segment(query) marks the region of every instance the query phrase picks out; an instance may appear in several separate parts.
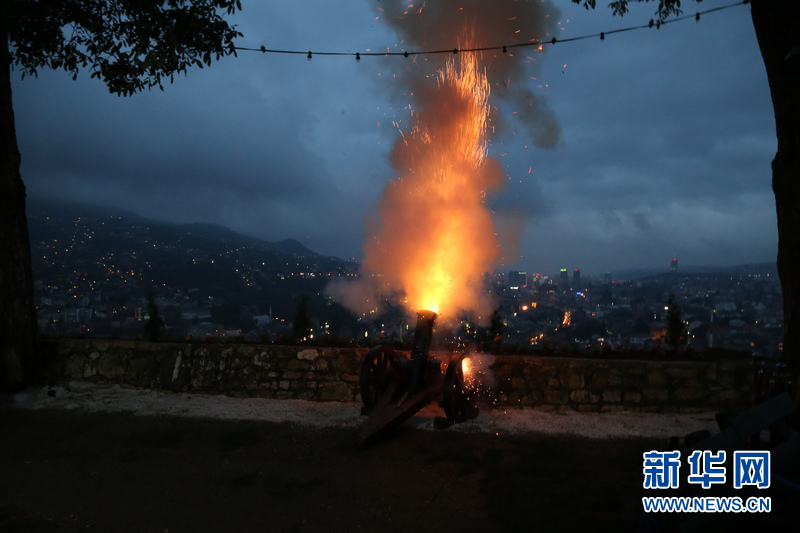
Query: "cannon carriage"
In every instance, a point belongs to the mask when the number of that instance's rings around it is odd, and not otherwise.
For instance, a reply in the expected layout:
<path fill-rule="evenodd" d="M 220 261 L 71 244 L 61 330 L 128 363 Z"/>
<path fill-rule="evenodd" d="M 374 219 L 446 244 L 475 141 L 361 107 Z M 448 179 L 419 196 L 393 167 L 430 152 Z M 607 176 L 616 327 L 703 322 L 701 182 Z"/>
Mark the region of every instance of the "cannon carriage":
<path fill-rule="evenodd" d="M 454 354 L 446 362 L 430 358 L 429 353 L 436 313 L 432 311 L 420 311 L 418 315 L 411 353 L 407 355 L 387 345 L 376 346 L 369 351 L 363 362 L 360 377 L 360 390 L 363 404 L 362 413 L 369 416 L 358 434 L 358 446 L 364 447 L 385 435 L 438 398 L 445 412 L 446 426 L 477 417 L 476 393 L 466 383 L 463 367 L 464 354 Z"/>

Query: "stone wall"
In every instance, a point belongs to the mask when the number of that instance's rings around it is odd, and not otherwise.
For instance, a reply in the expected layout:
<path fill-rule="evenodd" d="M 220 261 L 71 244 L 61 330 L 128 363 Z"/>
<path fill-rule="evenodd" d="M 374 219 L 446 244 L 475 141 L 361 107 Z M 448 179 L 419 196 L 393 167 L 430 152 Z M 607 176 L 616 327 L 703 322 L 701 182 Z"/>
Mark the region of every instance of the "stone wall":
<path fill-rule="evenodd" d="M 493 368 L 499 382 L 498 403 L 502 405 L 565 407 L 580 411 L 609 412 L 623 410 L 650 412 L 685 412 L 749 408 L 752 404 L 753 382 L 753 368 L 745 361 L 732 363 L 718 362 L 669 362 L 577 359 L 546 357 L 504 356 L 496 358 Z"/>
<path fill-rule="evenodd" d="M 233 344 L 152 343 L 141 341 L 59 339 L 43 343 L 52 355 L 49 359 L 50 371 L 58 377 L 152 389 L 252 397 L 322 401 L 359 401 L 359 373 L 366 349 Z M 745 362 L 729 363 L 715 362 L 699 363 L 599 360 L 522 356 L 481 356 L 482 367 L 496 383 L 492 399 L 498 407 L 532 407 L 604 412 L 622 410 L 662 412 L 679 412 L 746 408 L 752 401 L 752 368 Z M 447 354 L 431 354 L 446 360 Z"/>

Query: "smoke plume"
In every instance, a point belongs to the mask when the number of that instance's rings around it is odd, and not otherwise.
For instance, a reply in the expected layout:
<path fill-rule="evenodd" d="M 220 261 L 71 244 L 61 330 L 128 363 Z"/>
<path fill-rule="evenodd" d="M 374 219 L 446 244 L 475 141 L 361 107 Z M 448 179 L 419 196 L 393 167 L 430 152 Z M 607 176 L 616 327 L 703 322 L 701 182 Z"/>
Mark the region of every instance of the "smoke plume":
<path fill-rule="evenodd" d="M 513 236 L 498 236 L 485 196 L 499 190 L 505 181 L 500 163 L 488 155 L 488 136 L 500 121 L 488 97 L 505 99 L 526 126 L 533 142 L 545 148 L 558 143 L 559 126 L 543 99 L 530 90 L 528 80 L 535 72 L 538 46 L 490 52 L 421 55 L 394 78 L 411 101 L 409 123 L 392 149 L 391 162 L 398 176 L 388 184 L 368 228 L 370 236 L 366 245 L 359 282 L 333 285 L 327 290 L 333 297 L 360 314 L 375 309 L 388 297 L 401 302 L 410 310 L 430 309 L 452 321 L 465 311 L 479 322 L 487 322 L 494 306 L 493 298 L 484 288 L 484 277 L 502 258 L 501 242 L 514 242 Z M 428 2 L 416 5 L 405 2 L 381 2 L 379 9 L 384 19 L 402 36 L 401 48 L 412 51 L 497 46 L 547 39 L 555 33 L 557 13 L 549 0 L 518 1 L 510 0 L 480 1 L 479 0 Z M 516 224 L 505 224 L 500 233 L 507 233 Z"/>
<path fill-rule="evenodd" d="M 394 0 L 379 2 L 378 12 L 382 19 L 397 32 L 402 41 L 400 48 L 411 51 L 434 50 L 450 50 L 456 47 L 465 47 L 467 40 L 473 48 L 515 45 L 532 42 L 545 42 L 558 35 L 559 10 L 548 0 L 438 0 L 415 3 Z M 536 145 L 543 148 L 554 148 L 560 140 L 561 128 L 554 113 L 548 105 L 546 97 L 530 89 L 538 75 L 541 56 L 546 47 L 527 46 L 507 49 L 507 53 L 497 50 L 476 53 L 481 67 L 485 68 L 493 98 L 503 100 L 527 130 L 529 136 Z M 432 70 L 440 69 L 447 58 L 447 54 L 419 55 L 415 63 L 427 63 L 424 67 L 407 69 L 399 84 L 411 89 Z M 492 119 L 495 130 L 499 127 L 502 117 L 496 114 Z"/>

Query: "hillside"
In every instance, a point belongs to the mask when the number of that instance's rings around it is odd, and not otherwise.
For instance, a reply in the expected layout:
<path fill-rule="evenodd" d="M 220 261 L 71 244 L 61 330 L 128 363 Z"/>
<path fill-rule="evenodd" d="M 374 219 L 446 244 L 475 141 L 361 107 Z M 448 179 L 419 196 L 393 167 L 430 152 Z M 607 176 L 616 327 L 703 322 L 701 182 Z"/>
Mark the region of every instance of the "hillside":
<path fill-rule="evenodd" d="M 41 323 L 84 322 L 79 315 L 105 316 L 109 322 L 140 321 L 145 296 L 152 291 L 170 321 L 177 325 L 179 316 L 211 317 L 227 327 L 242 327 L 237 318 L 268 314 L 282 319 L 291 318 L 302 294 L 311 297 L 314 308 L 324 307 L 323 286 L 333 277 L 352 275 L 358 270 L 356 263 L 318 254 L 292 239 L 270 242 L 244 235 L 215 224 L 172 224 L 148 219 L 133 213 L 86 206 L 31 202 L 28 211 L 37 305 Z M 79 316 L 58 316 L 62 309 L 69 309 Z"/>

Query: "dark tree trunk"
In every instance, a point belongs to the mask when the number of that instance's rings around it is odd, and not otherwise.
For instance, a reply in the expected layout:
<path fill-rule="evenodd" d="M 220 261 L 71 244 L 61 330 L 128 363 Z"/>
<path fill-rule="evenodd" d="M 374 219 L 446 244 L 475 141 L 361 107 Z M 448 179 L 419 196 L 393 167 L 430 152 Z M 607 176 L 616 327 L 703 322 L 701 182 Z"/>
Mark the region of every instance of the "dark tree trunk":
<path fill-rule="evenodd" d="M 752 0 L 752 17 L 768 78 L 775 115 L 778 150 L 772 165 L 779 240 L 777 264 L 783 292 L 784 304 L 784 334 L 783 353 L 793 378 L 793 395 L 796 405 L 800 406 L 800 312 L 800 0 Z"/>
<path fill-rule="evenodd" d="M 30 248 L 25 207 L 25 188 L 20 175 L 20 157 L 16 137 L 10 79 L 10 58 L 4 8 L 0 22 L 0 131 L 0 389 L 10 392 L 19 390 L 30 382 L 38 370 L 36 317 L 33 302 L 33 283 Z"/>

